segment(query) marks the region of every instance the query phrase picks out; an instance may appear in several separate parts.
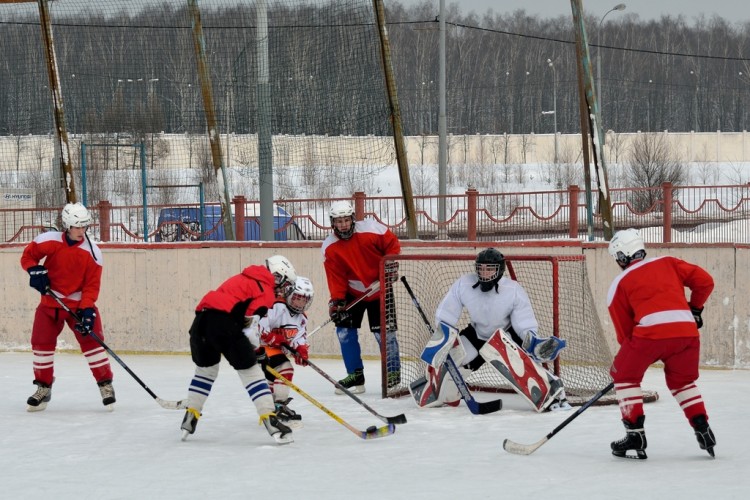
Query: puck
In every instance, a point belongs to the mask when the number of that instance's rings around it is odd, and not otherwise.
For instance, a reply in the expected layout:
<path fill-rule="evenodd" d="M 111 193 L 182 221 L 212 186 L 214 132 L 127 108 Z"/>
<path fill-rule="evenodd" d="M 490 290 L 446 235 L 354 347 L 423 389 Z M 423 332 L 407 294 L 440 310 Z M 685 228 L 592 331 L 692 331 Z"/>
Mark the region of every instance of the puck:
<path fill-rule="evenodd" d="M 367 433 L 373 433 L 377 432 L 377 427 L 375 426 L 371 426 L 367 428 Z"/>

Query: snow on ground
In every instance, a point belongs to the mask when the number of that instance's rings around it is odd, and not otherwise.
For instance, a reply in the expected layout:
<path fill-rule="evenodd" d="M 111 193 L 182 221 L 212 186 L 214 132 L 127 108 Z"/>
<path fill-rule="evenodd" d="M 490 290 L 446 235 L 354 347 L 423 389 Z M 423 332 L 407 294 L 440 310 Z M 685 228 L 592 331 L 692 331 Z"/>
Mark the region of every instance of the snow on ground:
<path fill-rule="evenodd" d="M 718 442 L 714 461 L 698 447 L 691 430 L 665 386 L 660 369 L 650 369 L 643 388 L 658 390 L 661 400 L 647 405 L 648 461 L 616 459 L 610 455 L 609 442 L 624 435 L 617 406 L 589 408 L 531 456 L 508 455 L 501 447 L 505 437 L 521 443 L 535 443 L 562 422 L 571 413 L 534 413 L 515 395 L 503 395 L 504 409 L 492 415 L 474 416 L 465 408 L 418 409 L 410 398 L 380 400 L 377 361 L 366 361 L 367 393 L 361 397 L 384 416 L 405 413 L 409 421 L 390 436 L 365 442 L 297 394 L 291 406 L 303 415 L 304 428 L 296 431 L 294 444 L 277 446 L 257 422 L 257 416 L 233 369 L 224 363 L 195 434 L 184 443 L 180 440 L 183 411 L 164 410 L 113 360 L 118 403 L 114 412 L 104 410 L 96 387 L 81 354 L 57 354 L 53 398 L 45 412 L 27 413 L 25 399 L 34 392 L 31 353 L 0 353 L 2 435 L 0 439 L 3 498 L 20 499 L 50 497 L 58 500 L 155 498 L 183 500 L 213 498 L 231 499 L 260 498 L 394 500 L 479 498 L 552 499 L 645 499 L 669 497 L 683 499 L 745 499 L 750 488 L 748 473 L 750 429 L 745 420 L 750 409 L 750 370 L 704 370 L 699 381 Z M 183 399 L 194 370 L 189 356 L 120 355 L 123 360 L 159 397 L 172 400 Z M 384 424 L 346 396 L 335 396 L 331 384 L 310 368 L 297 368 L 294 382 L 346 421 L 360 429 Z M 319 359 L 316 364 L 336 378 L 344 372 L 341 360 Z M 481 401 L 497 396 L 477 393 Z"/>

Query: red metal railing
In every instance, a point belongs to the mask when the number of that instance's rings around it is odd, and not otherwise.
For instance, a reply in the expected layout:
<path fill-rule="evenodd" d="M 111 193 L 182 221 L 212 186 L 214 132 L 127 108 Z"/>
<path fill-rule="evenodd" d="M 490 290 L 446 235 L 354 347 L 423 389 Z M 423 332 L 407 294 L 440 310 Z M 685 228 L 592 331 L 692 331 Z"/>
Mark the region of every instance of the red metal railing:
<path fill-rule="evenodd" d="M 439 196 L 415 196 L 418 239 L 447 239 L 473 241 L 567 238 L 587 239 L 589 232 L 585 192 L 577 186 L 571 186 L 566 190 L 483 194 L 472 188 L 460 195 L 444 196 L 446 220 L 438 220 Z M 632 227 L 653 229 L 643 232 L 647 242 L 671 241 L 750 243 L 750 184 L 719 186 L 675 186 L 666 182 L 658 188 L 619 188 L 610 190 L 613 217 L 616 228 Z M 216 239 L 222 221 L 213 221 L 203 229 L 198 221 L 173 220 L 158 222 L 161 209 L 180 207 L 195 208 L 198 204 L 156 205 L 146 207 L 149 226 L 144 232 L 143 206 L 113 206 L 106 200 L 91 208 L 95 222 L 89 231 L 101 241 L 143 242 L 145 232 L 149 242 Z M 277 200 L 276 204 L 288 214 L 275 229 L 277 239 L 288 240 L 300 239 L 323 240 L 330 232 L 328 208 L 334 199 Z M 59 208 L 51 209 L 0 209 L 0 234 L 5 242 L 27 242 L 47 228 L 58 227 Z M 372 197 L 358 191 L 352 198 L 357 219 L 372 217 L 382 222 L 403 239 L 407 236 L 405 212 L 401 197 Z M 259 224 L 259 203 L 239 196 L 233 199 L 235 232 L 239 239 L 245 239 L 246 220 Z M 602 238 L 602 222 L 595 200 L 591 220 L 591 236 Z"/>

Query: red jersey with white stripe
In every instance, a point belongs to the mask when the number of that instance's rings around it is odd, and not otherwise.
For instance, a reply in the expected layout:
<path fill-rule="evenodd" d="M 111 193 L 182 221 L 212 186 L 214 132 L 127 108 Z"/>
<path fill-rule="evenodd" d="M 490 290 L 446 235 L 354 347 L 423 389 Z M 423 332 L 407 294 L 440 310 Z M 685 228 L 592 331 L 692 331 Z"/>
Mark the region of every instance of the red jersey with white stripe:
<path fill-rule="evenodd" d="M 705 270 L 698 266 L 670 256 L 641 260 L 630 265 L 611 284 L 607 298 L 608 309 L 620 343 L 632 336 L 650 339 L 663 339 L 681 337 L 695 337 L 700 335 L 689 307 L 702 308 L 714 287 L 714 280 Z M 689 301 L 685 295 L 685 286 L 691 290 Z"/>
<path fill-rule="evenodd" d="M 21 257 L 21 266 L 25 270 L 40 264 L 47 268 L 51 289 L 73 310 L 94 307 L 100 292 L 103 258 L 101 251 L 97 245 L 86 237 L 79 241 L 70 243 L 63 232 L 52 231 L 41 234 L 25 247 Z M 54 308 L 60 308 L 59 304 L 49 295 L 43 295 L 41 301 L 43 305 Z"/>
<path fill-rule="evenodd" d="M 349 292 L 355 299 L 361 297 L 372 284 L 379 279 L 379 269 L 378 265 L 382 256 L 390 254 L 399 254 L 401 249 L 399 240 L 386 226 L 372 218 L 354 222 L 354 234 L 347 240 L 339 239 L 333 232 L 325 239 L 322 245 L 322 250 L 329 291 L 332 299 L 345 299 Z M 379 293 L 375 293 L 365 301 L 379 300 Z"/>
<path fill-rule="evenodd" d="M 243 304 L 242 308 L 244 316 L 251 316 L 260 308 L 271 308 L 275 300 L 275 278 L 266 267 L 261 265 L 252 265 L 245 268 L 241 273 L 231 277 L 224 282 L 215 290 L 208 292 L 199 303 L 196 308 L 197 312 L 207 309 L 216 310 L 231 313 L 239 304 Z"/>

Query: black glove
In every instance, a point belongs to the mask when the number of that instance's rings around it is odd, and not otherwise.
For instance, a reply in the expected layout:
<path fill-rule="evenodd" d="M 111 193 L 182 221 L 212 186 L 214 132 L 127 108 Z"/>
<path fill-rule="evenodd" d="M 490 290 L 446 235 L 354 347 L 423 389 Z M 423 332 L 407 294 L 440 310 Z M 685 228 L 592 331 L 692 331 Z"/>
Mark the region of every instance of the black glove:
<path fill-rule="evenodd" d="M 50 281 L 48 275 L 48 270 L 43 265 L 36 265 L 28 269 L 28 271 L 30 278 L 29 286 L 39 291 L 44 296 L 50 286 Z"/>
<path fill-rule="evenodd" d="M 341 299 L 331 299 L 328 304 L 329 308 L 329 317 L 336 323 L 340 323 L 345 321 L 350 318 L 350 314 L 345 310 L 346 306 L 346 301 Z"/>
<path fill-rule="evenodd" d="M 702 315 L 703 307 L 699 308 L 691 306 L 690 308 L 698 329 L 700 329 L 703 325 Z"/>
<path fill-rule="evenodd" d="M 93 330 L 96 318 L 96 310 L 93 308 L 87 308 L 83 309 L 79 309 L 77 312 L 80 322 L 76 324 L 75 329 L 84 336 L 88 335 Z"/>

